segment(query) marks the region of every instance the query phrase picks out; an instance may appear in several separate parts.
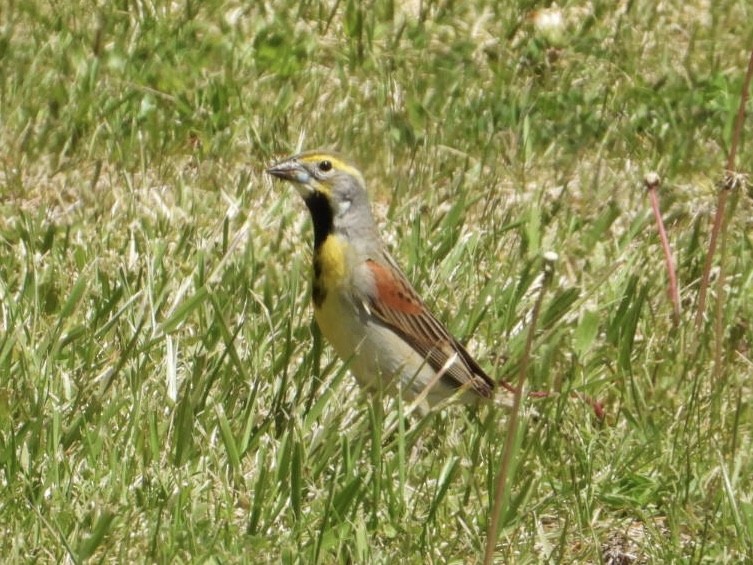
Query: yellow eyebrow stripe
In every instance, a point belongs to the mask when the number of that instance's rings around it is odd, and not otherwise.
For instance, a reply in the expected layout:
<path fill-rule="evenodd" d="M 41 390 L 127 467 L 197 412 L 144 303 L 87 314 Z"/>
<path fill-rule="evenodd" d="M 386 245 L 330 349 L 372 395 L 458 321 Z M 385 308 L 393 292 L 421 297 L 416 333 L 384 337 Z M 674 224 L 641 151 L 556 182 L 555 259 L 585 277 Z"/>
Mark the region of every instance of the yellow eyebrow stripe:
<path fill-rule="evenodd" d="M 300 160 L 308 163 L 326 160 L 330 161 L 335 169 L 357 178 L 363 183 L 363 178 L 360 172 L 353 166 L 333 155 L 324 153 L 313 153 L 302 156 Z"/>

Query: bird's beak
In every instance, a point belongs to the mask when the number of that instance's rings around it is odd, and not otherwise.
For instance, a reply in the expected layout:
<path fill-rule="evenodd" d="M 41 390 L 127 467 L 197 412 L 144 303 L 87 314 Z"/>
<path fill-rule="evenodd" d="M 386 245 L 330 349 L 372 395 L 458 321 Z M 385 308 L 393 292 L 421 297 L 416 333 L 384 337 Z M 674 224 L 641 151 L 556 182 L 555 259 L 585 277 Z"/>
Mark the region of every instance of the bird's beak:
<path fill-rule="evenodd" d="M 293 183 L 298 192 L 304 200 L 310 197 L 315 191 L 315 180 L 305 168 L 300 163 L 295 160 L 287 160 L 270 167 L 265 171 L 270 175 Z"/>
<path fill-rule="evenodd" d="M 307 185 L 311 181 L 311 176 L 305 168 L 301 164 L 294 160 L 288 160 L 277 164 L 267 169 L 266 172 L 271 175 L 280 179 L 290 181 L 297 184 Z"/>

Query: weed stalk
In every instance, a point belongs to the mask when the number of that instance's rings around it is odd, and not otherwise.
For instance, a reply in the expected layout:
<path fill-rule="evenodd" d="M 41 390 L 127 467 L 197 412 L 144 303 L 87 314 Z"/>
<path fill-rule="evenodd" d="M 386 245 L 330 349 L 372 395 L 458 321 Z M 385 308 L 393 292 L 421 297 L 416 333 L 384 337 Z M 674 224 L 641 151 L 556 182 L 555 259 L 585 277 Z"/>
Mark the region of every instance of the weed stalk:
<path fill-rule="evenodd" d="M 730 190 L 736 183 L 735 165 L 736 155 L 742 131 L 745 113 L 745 108 L 749 95 L 749 87 L 753 73 L 753 48 L 750 55 L 747 71 L 743 83 L 739 106 L 735 120 L 734 127 L 723 184 L 718 194 L 717 207 L 708 250 L 704 266 L 699 292 L 698 307 L 695 320 L 696 329 L 700 329 L 705 310 L 705 306 L 711 270 L 719 236 L 726 237 L 725 209 Z M 721 312 L 721 304 L 716 311 Z M 718 303 L 722 301 L 721 295 Z M 724 277 L 719 277 L 721 282 Z M 719 268 L 723 270 L 723 264 Z"/>
<path fill-rule="evenodd" d="M 668 276 L 668 294 L 672 303 L 673 309 L 673 321 L 675 326 L 679 326 L 681 311 L 675 264 L 661 213 L 658 194 L 658 190 L 661 180 L 657 173 L 651 172 L 644 177 L 644 185 L 648 193 L 661 242 Z"/>

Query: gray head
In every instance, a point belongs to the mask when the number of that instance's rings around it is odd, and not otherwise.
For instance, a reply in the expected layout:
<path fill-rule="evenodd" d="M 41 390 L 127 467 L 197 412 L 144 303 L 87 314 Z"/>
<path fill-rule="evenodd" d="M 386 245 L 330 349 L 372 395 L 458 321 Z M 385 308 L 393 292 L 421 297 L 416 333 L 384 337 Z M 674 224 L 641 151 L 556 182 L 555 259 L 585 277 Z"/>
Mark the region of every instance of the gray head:
<path fill-rule="evenodd" d="M 371 212 L 363 177 L 356 167 L 341 156 L 330 152 L 320 151 L 308 151 L 287 158 L 266 170 L 273 176 L 293 183 L 309 209 L 313 220 L 315 235 L 315 247 L 320 246 L 329 234 L 338 233 L 349 239 L 351 243 L 360 244 L 379 241 Z"/>

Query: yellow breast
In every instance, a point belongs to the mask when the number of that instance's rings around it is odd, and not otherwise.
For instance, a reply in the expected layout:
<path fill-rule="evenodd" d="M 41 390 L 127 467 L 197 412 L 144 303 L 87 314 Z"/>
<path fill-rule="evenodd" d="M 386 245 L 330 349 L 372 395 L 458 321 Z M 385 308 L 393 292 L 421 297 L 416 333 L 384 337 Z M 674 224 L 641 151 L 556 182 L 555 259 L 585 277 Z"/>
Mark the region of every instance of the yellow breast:
<path fill-rule="evenodd" d="M 326 298 L 328 294 L 338 291 L 348 278 L 348 269 L 346 253 L 347 245 L 339 236 L 333 234 L 327 237 L 323 243 L 315 250 L 314 259 L 314 278 L 313 297 L 315 306 L 320 307 Z"/>
<path fill-rule="evenodd" d="M 348 243 L 336 235 L 331 235 L 315 250 L 314 261 L 314 279 L 312 292 L 314 305 L 314 316 L 323 334 L 331 343 L 341 358 L 348 360 L 363 336 L 364 328 L 360 320 L 347 287 L 350 275 L 348 260 Z"/>

